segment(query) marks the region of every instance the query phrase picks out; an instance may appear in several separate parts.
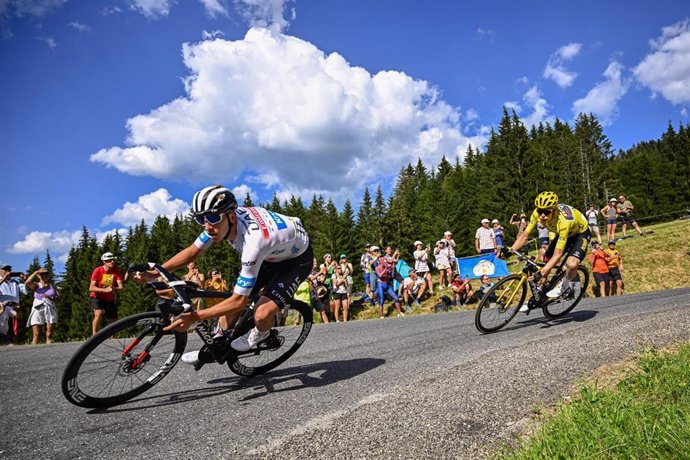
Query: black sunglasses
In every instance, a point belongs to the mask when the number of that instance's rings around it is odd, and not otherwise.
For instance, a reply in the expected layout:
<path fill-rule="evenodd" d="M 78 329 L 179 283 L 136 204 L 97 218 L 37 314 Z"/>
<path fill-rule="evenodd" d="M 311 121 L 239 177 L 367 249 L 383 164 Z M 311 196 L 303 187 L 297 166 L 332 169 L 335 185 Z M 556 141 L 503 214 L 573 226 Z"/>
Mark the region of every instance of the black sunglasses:
<path fill-rule="evenodd" d="M 202 215 L 195 215 L 194 218 L 197 224 L 204 226 L 207 221 L 211 225 L 216 225 L 221 222 L 223 218 L 223 214 L 213 213 L 207 213 Z"/>
<path fill-rule="evenodd" d="M 553 210 L 554 209 L 548 208 L 541 209 L 543 208 L 537 208 L 537 213 L 540 215 L 545 215 L 547 216 L 552 214 Z"/>

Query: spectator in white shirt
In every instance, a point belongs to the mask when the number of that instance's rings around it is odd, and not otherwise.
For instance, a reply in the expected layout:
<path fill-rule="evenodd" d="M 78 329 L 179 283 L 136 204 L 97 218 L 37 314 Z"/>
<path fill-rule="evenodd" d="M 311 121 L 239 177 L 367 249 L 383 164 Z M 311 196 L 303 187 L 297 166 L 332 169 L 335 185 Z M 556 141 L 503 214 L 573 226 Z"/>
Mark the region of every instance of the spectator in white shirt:
<path fill-rule="evenodd" d="M 477 229 L 475 236 L 475 246 L 477 254 L 482 254 L 495 253 L 497 249 L 495 234 L 493 229 L 489 228 L 490 220 L 485 218 L 481 222 L 482 226 Z"/>

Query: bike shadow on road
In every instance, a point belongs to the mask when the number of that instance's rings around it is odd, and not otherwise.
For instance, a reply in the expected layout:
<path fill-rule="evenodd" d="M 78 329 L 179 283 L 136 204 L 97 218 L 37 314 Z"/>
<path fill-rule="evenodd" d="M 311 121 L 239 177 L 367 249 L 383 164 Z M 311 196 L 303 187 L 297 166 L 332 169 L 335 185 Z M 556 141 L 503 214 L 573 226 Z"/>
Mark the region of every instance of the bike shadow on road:
<path fill-rule="evenodd" d="M 249 388 L 266 390 L 254 392 L 238 401 L 246 401 L 262 397 L 272 393 L 299 390 L 305 388 L 325 386 L 347 380 L 370 371 L 384 364 L 385 359 L 367 358 L 324 362 L 275 370 L 266 374 L 249 378 L 236 376 L 231 376 L 207 381 L 213 387 L 208 387 L 133 399 L 123 405 L 104 409 L 94 409 L 88 413 L 108 413 L 134 411 L 157 407 L 190 402 L 219 396 L 223 394 Z M 137 406 L 131 408 L 132 403 Z"/>
<path fill-rule="evenodd" d="M 505 328 L 505 330 L 511 330 L 522 329 L 520 328 L 536 325 L 540 325 L 542 329 L 553 327 L 572 322 L 582 322 L 587 321 L 595 317 L 598 313 L 598 311 L 592 310 L 580 310 L 578 311 L 572 312 L 565 316 L 554 320 L 550 320 L 542 316 L 530 318 L 515 322 L 511 325 Z"/>

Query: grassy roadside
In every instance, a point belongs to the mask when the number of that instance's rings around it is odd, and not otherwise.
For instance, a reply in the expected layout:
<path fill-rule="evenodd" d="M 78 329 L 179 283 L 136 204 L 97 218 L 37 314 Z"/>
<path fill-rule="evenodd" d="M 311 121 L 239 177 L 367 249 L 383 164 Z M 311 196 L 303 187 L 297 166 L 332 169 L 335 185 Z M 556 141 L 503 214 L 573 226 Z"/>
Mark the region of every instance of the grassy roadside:
<path fill-rule="evenodd" d="M 675 459 L 690 458 L 688 443 L 690 439 L 690 343 L 671 351 L 646 350 L 637 360 L 636 364 L 618 372 L 607 372 L 608 383 L 598 380 L 584 385 L 572 403 L 558 405 L 554 415 L 544 416 L 540 426 L 531 437 L 522 439 L 519 448 L 513 452 L 501 452 L 496 458 L 515 459 L 576 458 L 632 458 Z"/>

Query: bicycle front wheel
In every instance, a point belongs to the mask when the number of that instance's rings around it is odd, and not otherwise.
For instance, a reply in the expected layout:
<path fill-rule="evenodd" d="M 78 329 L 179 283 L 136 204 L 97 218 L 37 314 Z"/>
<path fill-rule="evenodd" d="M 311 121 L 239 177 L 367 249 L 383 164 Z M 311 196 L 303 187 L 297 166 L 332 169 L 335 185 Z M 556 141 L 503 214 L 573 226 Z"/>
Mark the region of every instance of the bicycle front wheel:
<path fill-rule="evenodd" d="M 264 373 L 280 365 L 293 355 L 306 339 L 311 329 L 313 320 L 311 307 L 303 302 L 293 300 L 291 305 L 287 309 L 282 311 L 276 321 L 276 325 L 272 328 L 269 337 L 259 344 L 257 348 L 244 353 L 233 355 L 229 358 L 228 365 L 232 372 L 238 375 L 247 377 Z"/>
<path fill-rule="evenodd" d="M 509 323 L 515 316 L 524 302 L 527 292 L 525 280 L 521 274 L 514 274 L 506 277 L 495 284 L 482 299 L 476 312 L 475 317 L 475 325 L 478 330 L 483 333 L 489 333 L 497 331 Z"/>
<path fill-rule="evenodd" d="M 67 400 L 78 406 L 90 408 L 104 408 L 122 403 L 144 392 L 162 380 L 177 363 L 186 346 L 187 334 L 182 332 L 166 332 L 162 330 L 168 323 L 160 312 L 147 312 L 127 317 L 108 326 L 84 343 L 70 360 L 62 376 L 62 391 Z"/>
<path fill-rule="evenodd" d="M 589 272 L 587 268 L 582 266 L 578 266 L 576 279 L 571 280 L 569 291 L 555 299 L 546 299 L 546 303 L 543 306 L 543 312 L 545 317 L 549 319 L 555 319 L 563 316 L 570 312 L 579 302 L 584 296 L 588 286 L 589 280 Z M 561 283 L 565 272 L 560 272 L 556 278 L 550 284 L 550 286 L 556 286 Z"/>

